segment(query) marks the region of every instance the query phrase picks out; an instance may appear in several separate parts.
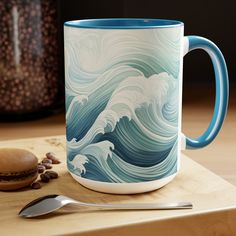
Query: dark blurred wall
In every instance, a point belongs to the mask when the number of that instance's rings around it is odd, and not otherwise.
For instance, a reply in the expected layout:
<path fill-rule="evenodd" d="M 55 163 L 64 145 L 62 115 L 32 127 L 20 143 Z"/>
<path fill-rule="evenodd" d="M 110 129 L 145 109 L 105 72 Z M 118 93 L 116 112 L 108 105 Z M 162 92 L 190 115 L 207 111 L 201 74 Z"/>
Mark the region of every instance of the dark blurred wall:
<path fill-rule="evenodd" d="M 215 42 L 223 52 L 228 66 L 229 74 L 231 85 L 236 85 L 236 55 L 236 45 L 234 45 L 236 34 L 235 13 L 236 5 L 234 0 L 223 1 L 211 0 L 205 0 L 191 1 L 187 0 L 177 1 L 169 1 L 147 0 L 143 1 L 133 0 L 100 0 L 96 1 L 82 0 L 61 0 L 61 21 L 76 19 L 91 18 L 124 17 L 139 17 L 154 18 L 175 19 L 183 21 L 185 24 L 185 35 L 198 35 L 206 37 Z M 184 60 L 184 82 L 185 86 L 189 86 L 199 84 L 213 84 L 214 78 L 213 69 L 211 65 L 211 62 L 207 54 L 200 50 L 198 50 L 187 55 Z"/>

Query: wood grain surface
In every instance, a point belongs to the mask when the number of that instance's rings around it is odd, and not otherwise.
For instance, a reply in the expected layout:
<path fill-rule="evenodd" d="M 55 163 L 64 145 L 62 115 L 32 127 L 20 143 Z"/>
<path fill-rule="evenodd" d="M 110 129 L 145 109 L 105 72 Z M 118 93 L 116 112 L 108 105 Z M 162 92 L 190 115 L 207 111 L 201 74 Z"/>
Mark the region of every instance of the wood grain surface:
<path fill-rule="evenodd" d="M 35 190 L 27 189 L 10 192 L 0 192 L 0 207 L 1 211 L 0 218 L 0 235 L 91 235 L 123 235 L 170 235 L 235 235 L 236 229 L 235 221 L 236 217 L 236 188 L 232 185 L 184 155 L 181 158 L 181 171 L 171 183 L 159 190 L 144 194 L 130 195 L 115 195 L 99 193 L 85 188 L 73 180 L 66 168 L 66 163 L 65 140 L 64 136 L 4 141 L 0 143 L 0 147 L 16 147 L 25 148 L 31 151 L 37 155 L 39 159 L 43 158 L 46 152 L 53 151 L 62 162 L 60 165 L 55 165 L 53 169 L 59 172 L 60 177 L 43 186 L 40 190 Z M 27 203 L 35 198 L 39 197 L 48 194 L 63 194 L 79 200 L 103 203 L 159 202 L 182 201 L 191 201 L 195 207 L 191 210 L 143 211 L 123 211 L 84 209 L 78 211 L 70 212 L 66 209 L 57 212 L 49 216 L 42 217 L 35 219 L 25 219 L 18 217 L 17 212 Z"/>

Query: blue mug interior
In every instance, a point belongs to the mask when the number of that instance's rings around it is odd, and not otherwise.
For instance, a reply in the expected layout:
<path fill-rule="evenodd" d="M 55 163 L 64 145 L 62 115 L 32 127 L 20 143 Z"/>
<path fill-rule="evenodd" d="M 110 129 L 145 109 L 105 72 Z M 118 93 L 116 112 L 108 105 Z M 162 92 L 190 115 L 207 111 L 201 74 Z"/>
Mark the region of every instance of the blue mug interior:
<path fill-rule="evenodd" d="M 134 18 L 109 18 L 105 19 L 93 19 L 79 20 L 69 21 L 65 22 L 65 26 L 75 27 L 82 28 L 91 28 L 110 29 L 140 29 L 153 28 L 157 28 L 176 27 L 181 26 L 184 24 L 180 21 L 175 20 L 157 19 L 156 19 Z"/>

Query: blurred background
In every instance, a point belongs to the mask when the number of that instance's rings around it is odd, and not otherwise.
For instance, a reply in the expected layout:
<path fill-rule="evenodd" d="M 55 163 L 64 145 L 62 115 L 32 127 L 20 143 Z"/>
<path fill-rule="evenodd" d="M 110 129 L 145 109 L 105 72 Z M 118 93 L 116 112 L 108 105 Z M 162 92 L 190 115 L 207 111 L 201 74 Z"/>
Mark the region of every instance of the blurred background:
<path fill-rule="evenodd" d="M 91 18 L 128 17 L 175 19 L 185 22 L 185 35 L 197 35 L 205 37 L 216 43 L 224 55 L 227 62 L 230 82 L 231 98 L 230 103 L 236 100 L 236 95 L 235 91 L 236 83 L 235 79 L 236 75 L 236 48 L 234 42 L 236 34 L 235 19 L 235 9 L 233 0 L 227 2 L 210 0 L 199 0 L 196 5 L 187 0 L 177 1 L 164 1 L 148 0 L 144 1 L 126 0 L 113 1 L 105 0 L 94 1 L 76 0 L 0 0 L 0 97 L 0 120 L 5 121 L 31 120 L 64 111 L 64 56 L 63 33 L 63 22 L 70 20 Z M 183 104 L 191 104 L 205 102 L 212 107 L 214 103 L 214 73 L 209 56 L 203 50 L 196 50 L 184 56 L 184 63 Z"/>

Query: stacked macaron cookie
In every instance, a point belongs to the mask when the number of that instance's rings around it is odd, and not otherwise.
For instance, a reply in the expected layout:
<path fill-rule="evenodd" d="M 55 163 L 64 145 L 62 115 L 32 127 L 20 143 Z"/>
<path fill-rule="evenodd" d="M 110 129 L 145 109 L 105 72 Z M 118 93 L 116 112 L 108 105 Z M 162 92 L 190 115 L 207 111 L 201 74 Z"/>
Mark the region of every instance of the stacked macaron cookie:
<path fill-rule="evenodd" d="M 37 157 L 32 153 L 26 150 L 22 149 L 3 148 L 1 149 L 0 150 L 0 190 L 13 190 L 22 188 L 28 186 L 37 178 L 38 174 L 38 168 L 37 170 L 38 161 Z"/>

